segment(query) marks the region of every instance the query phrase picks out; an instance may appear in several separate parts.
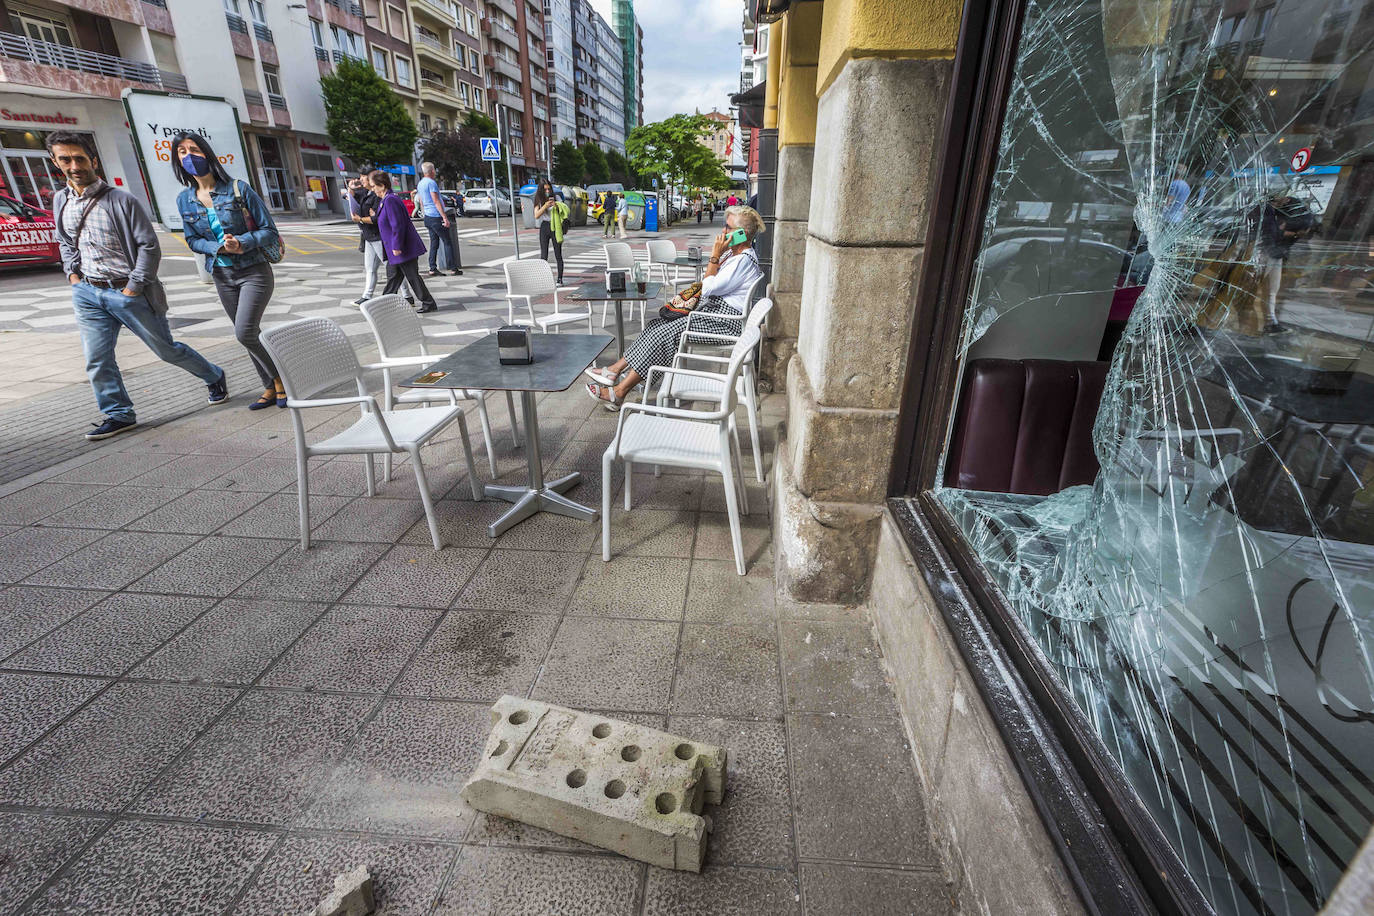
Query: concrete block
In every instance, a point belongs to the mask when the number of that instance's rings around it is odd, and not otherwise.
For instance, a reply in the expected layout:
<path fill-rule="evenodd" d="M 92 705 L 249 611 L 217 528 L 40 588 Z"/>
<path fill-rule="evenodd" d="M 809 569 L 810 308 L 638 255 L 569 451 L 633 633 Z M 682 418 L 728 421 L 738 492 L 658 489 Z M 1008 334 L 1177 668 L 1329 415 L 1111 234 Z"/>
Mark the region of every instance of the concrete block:
<path fill-rule="evenodd" d="M 921 245 L 926 237 L 931 178 L 940 147 L 952 60 L 896 60 L 866 59 L 850 61 L 819 100 L 810 219 L 812 232 L 838 245 Z"/>
<path fill-rule="evenodd" d="M 799 490 L 810 499 L 831 502 L 880 503 L 886 496 L 893 448 L 898 424 L 898 411 L 842 407 L 827 407 L 817 404 L 803 360 L 794 360 L 788 367 L 789 412 L 787 425 L 791 464 Z"/>
<path fill-rule="evenodd" d="M 359 865 L 354 869 L 335 878 L 334 889 L 312 910 L 312 916 L 367 916 L 375 910 L 375 904 L 372 877 L 366 865 Z"/>
<path fill-rule="evenodd" d="M 800 294 L 803 287 L 807 246 L 807 229 L 804 221 L 778 219 L 773 228 L 772 239 L 774 267 L 772 277 L 775 298 L 778 292 Z"/>
<path fill-rule="evenodd" d="M 724 791 L 726 750 L 650 728 L 522 698 L 504 696 L 491 708 L 493 727 L 481 762 L 462 790 L 463 799 L 478 810 L 526 823 L 661 867 L 697 872 L 701 869 L 710 821 L 701 815 L 703 804 L 720 804 Z"/>
<path fill-rule="evenodd" d="M 813 178 L 814 144 L 794 144 L 780 148 L 778 154 L 778 165 L 776 211 L 777 219 L 804 222 L 809 218 Z"/>
<path fill-rule="evenodd" d="M 779 444 L 775 457 L 772 525 L 775 556 L 775 577 L 779 595 L 793 600 L 841 604 L 860 603 L 867 594 L 881 516 L 882 504 L 834 503 L 810 500 L 797 489 L 787 455 L 788 444 L 784 441 Z"/>
<path fill-rule="evenodd" d="M 900 406 L 913 304 L 922 264 L 921 247 L 840 247 L 818 238 L 813 227 L 808 242 L 798 337 L 798 354 L 804 360 L 818 402 L 827 406 L 897 410 Z"/>

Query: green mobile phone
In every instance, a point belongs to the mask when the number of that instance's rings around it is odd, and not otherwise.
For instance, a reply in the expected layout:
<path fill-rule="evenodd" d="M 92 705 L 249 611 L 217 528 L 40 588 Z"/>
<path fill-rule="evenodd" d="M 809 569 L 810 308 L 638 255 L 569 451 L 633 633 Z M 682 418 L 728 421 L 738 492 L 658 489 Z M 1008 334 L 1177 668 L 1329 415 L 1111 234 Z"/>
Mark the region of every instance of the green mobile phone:
<path fill-rule="evenodd" d="M 726 237 L 727 244 L 732 247 L 740 244 L 748 240 L 747 232 L 743 229 L 736 229 L 728 234 Z"/>

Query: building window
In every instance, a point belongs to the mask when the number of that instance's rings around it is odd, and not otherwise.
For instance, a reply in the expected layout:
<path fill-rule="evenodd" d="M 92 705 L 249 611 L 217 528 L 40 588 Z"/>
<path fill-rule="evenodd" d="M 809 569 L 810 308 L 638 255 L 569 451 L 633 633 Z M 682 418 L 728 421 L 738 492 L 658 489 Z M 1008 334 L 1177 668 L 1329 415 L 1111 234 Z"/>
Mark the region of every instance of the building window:
<path fill-rule="evenodd" d="M 446 133 L 448 130 L 448 121 L 444 118 L 437 118 L 435 122 L 436 130 L 441 133 Z"/>
<path fill-rule="evenodd" d="M 473 11 L 465 8 L 466 30 L 471 37 L 478 37 L 479 34 L 477 18 Z"/>
<path fill-rule="evenodd" d="M 459 97 L 465 105 L 470 105 L 470 87 L 467 83 L 459 81 L 457 84 L 457 89 Z"/>
<path fill-rule="evenodd" d="M 480 76 L 482 72 L 481 65 L 481 58 L 477 50 L 468 48 L 468 62 L 470 71 L 475 74 Z"/>
<path fill-rule="evenodd" d="M 422 133 L 429 133 L 431 129 L 431 120 L 429 114 L 422 113 L 420 116 L 420 129 Z"/>
<path fill-rule="evenodd" d="M 485 111 L 484 102 L 484 93 L 481 88 L 474 86 L 472 91 L 473 95 L 473 106 L 475 109 Z"/>
<path fill-rule="evenodd" d="M 1368 269 L 1368 228 L 1374 189 L 1350 164 L 1364 155 L 1365 133 L 1348 130 L 1348 110 L 1364 90 L 1265 76 L 1268 58 L 1196 49 L 1211 33 L 1188 28 L 1194 8 L 1172 7 L 1128 41 L 1112 41 L 1108 4 L 1029 0 L 1014 70 L 1035 80 L 1012 79 L 994 160 L 966 166 L 987 206 L 969 217 L 977 248 L 930 287 L 967 289 L 946 331 L 954 342 L 913 376 L 906 404 L 920 403 L 905 492 L 973 578 L 994 630 L 1017 644 L 1024 677 L 1058 691 L 1072 760 L 1110 759 L 1111 767 L 1090 774 L 1105 808 L 1113 794 L 1133 795 L 1154 817 L 1159 833 L 1138 839 L 1186 871 L 1217 914 L 1311 913 L 1321 909 L 1374 821 L 1371 660 L 1374 596 L 1374 369 L 1369 360 L 1367 298 L 1339 277 Z M 1325 39 L 1321 16 L 1284 19 L 1285 68 L 1343 68 L 1360 51 Z M 1225 46 L 1246 34 L 1241 15 L 1220 21 L 1214 43 Z M 1310 136 L 1324 141 L 1298 171 L 1291 158 Z M 913 328 L 945 307 L 922 301 Z M 942 382 L 931 381 L 933 362 L 949 369 Z M 1253 16 L 1271 30 L 1266 7 Z"/>
<path fill-rule="evenodd" d="M 323 29 L 323 23 L 319 20 L 310 17 L 309 23 L 312 40 L 314 47 L 321 50 L 326 48 Z"/>
<path fill-rule="evenodd" d="M 265 24 L 265 9 L 262 0 L 247 0 L 248 7 L 252 20 L 256 23 Z"/>
<path fill-rule="evenodd" d="M 412 76 L 411 63 L 409 59 L 400 55 L 394 55 L 394 62 L 396 78 L 396 82 L 400 85 L 409 88 L 413 88 L 413 81 Z"/>
<path fill-rule="evenodd" d="M 371 50 L 372 60 L 372 66 L 377 73 L 385 78 L 389 78 L 388 57 L 386 50 L 373 46 Z"/>
<path fill-rule="evenodd" d="M 408 38 L 406 14 L 402 8 L 397 6 L 388 4 L 387 8 L 388 16 L 387 28 L 391 36 L 404 41 Z"/>
<path fill-rule="evenodd" d="M 263 64 L 263 69 L 264 85 L 268 93 L 280 96 L 282 93 L 278 68 L 276 66 Z"/>
<path fill-rule="evenodd" d="M 13 5 L 10 10 L 11 23 L 15 32 L 25 35 L 31 39 L 75 48 L 70 23 L 64 18 L 58 18 L 50 11 L 33 11 Z"/>
<path fill-rule="evenodd" d="M 349 30 L 341 28 L 335 25 L 330 25 L 330 31 L 337 49 L 343 54 L 360 60 L 364 59 L 363 41 L 361 36 Z"/>
<path fill-rule="evenodd" d="M 237 15 L 241 15 L 240 0 L 223 0 L 223 4 L 225 11 Z"/>

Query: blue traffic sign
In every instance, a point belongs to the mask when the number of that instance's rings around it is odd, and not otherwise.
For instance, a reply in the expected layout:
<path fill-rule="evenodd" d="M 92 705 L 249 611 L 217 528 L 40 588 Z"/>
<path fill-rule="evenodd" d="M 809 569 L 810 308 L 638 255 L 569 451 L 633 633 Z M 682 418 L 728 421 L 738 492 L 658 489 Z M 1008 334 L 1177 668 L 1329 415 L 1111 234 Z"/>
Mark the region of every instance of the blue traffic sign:
<path fill-rule="evenodd" d="M 500 142 L 498 138 L 481 138 L 480 142 L 481 148 L 481 157 L 483 161 L 497 161 L 501 158 L 500 153 Z"/>

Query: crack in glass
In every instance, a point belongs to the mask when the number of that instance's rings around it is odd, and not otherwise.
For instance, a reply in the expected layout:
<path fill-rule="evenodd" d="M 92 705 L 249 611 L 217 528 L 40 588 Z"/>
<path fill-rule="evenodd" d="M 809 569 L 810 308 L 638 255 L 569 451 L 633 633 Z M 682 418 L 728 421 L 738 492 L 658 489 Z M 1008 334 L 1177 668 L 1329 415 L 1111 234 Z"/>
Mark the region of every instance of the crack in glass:
<path fill-rule="evenodd" d="M 1374 329 L 1374 2 L 1171 2 L 1167 0 L 1030 0 L 960 347 L 966 371 L 988 359 L 1110 361 L 1090 437 L 1098 472 L 1054 492 L 964 487 L 948 453 L 935 491 L 1213 907 L 1225 914 L 1308 914 L 1321 908 L 1374 822 L 1374 367 L 1369 345 Z M 1039 416 L 1026 401 L 1017 449 L 1064 449 L 1025 419 Z"/>

